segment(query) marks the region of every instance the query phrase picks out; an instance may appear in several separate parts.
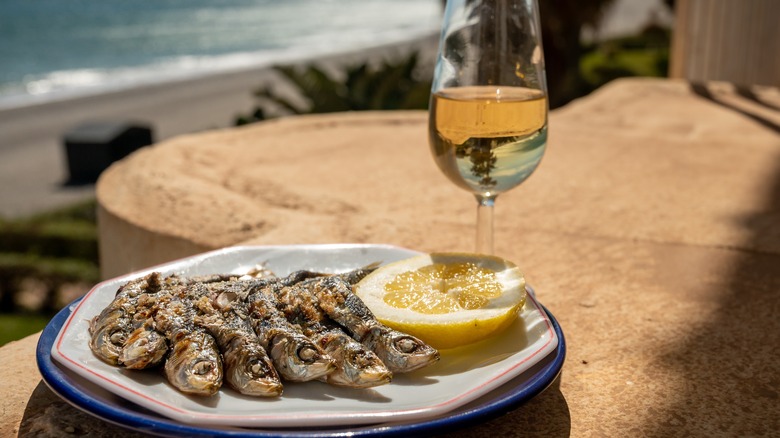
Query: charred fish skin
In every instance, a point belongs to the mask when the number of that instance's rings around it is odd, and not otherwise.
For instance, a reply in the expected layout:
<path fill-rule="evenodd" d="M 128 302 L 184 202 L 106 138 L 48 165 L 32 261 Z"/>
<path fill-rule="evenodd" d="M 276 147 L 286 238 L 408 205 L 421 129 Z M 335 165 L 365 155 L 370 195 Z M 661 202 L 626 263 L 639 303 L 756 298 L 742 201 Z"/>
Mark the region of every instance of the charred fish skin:
<path fill-rule="evenodd" d="M 411 371 L 438 360 L 438 352 L 415 338 L 382 325 L 360 299 L 352 293 L 352 286 L 376 268 L 376 263 L 341 275 L 301 270 L 280 278 L 228 275 L 219 274 L 193 277 L 172 275 L 164 279 L 158 272 L 133 280 L 119 288 L 113 301 L 89 323 L 90 349 L 104 362 L 133 369 L 148 368 L 162 363 L 165 375 L 171 384 L 182 393 L 203 396 L 215 395 L 224 381 L 243 394 L 258 396 L 279 396 L 282 391 L 280 377 L 293 381 L 322 380 L 330 384 L 358 388 L 367 388 L 389 382 L 393 372 Z"/>
<path fill-rule="evenodd" d="M 105 309 L 90 321 L 89 328 L 90 339 L 89 346 L 94 355 L 104 362 L 113 365 L 118 365 L 118 359 L 131 330 L 130 321 L 124 309 L 129 299 L 128 297 L 122 297 L 113 302 L 111 306 Z"/>
<path fill-rule="evenodd" d="M 214 337 L 203 331 L 193 331 L 185 334 L 179 333 L 165 362 L 164 368 L 166 377 L 170 383 L 180 391 L 187 394 L 202 396 L 210 396 L 216 394 L 222 383 L 222 365 Z"/>
<path fill-rule="evenodd" d="M 286 380 L 302 382 L 317 379 L 332 372 L 336 368 L 333 359 L 301 332 L 300 328 L 293 325 L 286 318 L 276 307 L 273 294 L 276 287 L 282 287 L 280 283 L 263 282 L 262 284 L 253 283 L 249 285 L 250 289 L 247 300 L 247 311 L 251 324 L 261 343 L 270 356 L 279 374 Z"/>
<path fill-rule="evenodd" d="M 164 359 L 169 349 L 166 337 L 155 329 L 154 316 L 158 309 L 157 303 L 159 299 L 173 293 L 181 286 L 191 284 L 209 283 L 223 281 L 232 277 L 220 274 L 194 277 L 182 277 L 174 274 L 164 278 L 160 274 L 155 272 L 139 280 L 126 284 L 123 288 L 132 291 L 135 303 L 130 316 L 132 328 L 119 354 L 116 364 L 131 369 L 142 369 L 154 367 L 160 365 Z"/>
<path fill-rule="evenodd" d="M 131 369 L 143 369 L 155 367 L 162 364 L 169 348 L 167 338 L 155 329 L 154 316 L 157 310 L 157 303 L 160 297 L 170 293 L 168 289 L 171 283 L 177 279 L 166 278 L 154 294 L 142 293 L 137 299 L 135 313 L 132 318 L 134 330 L 128 337 L 120 353 L 118 360 L 118 365 Z"/>
<path fill-rule="evenodd" d="M 187 300 L 185 293 L 180 290 L 161 299 L 154 317 L 155 326 L 160 332 L 164 333 L 171 347 L 164 364 L 165 375 L 170 383 L 180 391 L 188 394 L 206 396 L 214 395 L 222 385 L 223 377 L 223 370 L 221 357 L 216 341 L 213 336 L 204 329 L 193 324 L 194 316 L 194 310 L 191 302 Z"/>
<path fill-rule="evenodd" d="M 378 357 L 375 353 L 350 337 L 336 324 L 327 317 L 316 305 L 313 297 L 294 285 L 280 289 L 277 294 L 278 301 L 277 306 L 290 321 L 301 326 L 304 334 L 314 341 L 329 355 L 333 358 L 336 364 L 336 370 L 319 379 L 333 385 L 355 388 L 369 388 L 389 383 L 392 379 L 392 373 Z"/>
<path fill-rule="evenodd" d="M 392 372 L 409 372 L 429 365 L 439 360 L 439 355 L 438 351 L 417 338 L 407 334 L 396 331 L 379 322 L 367 306 L 352 291 L 351 285 L 344 279 L 337 276 L 333 276 L 307 281 L 303 286 L 317 297 L 318 306 L 332 319 L 349 330 L 354 337 L 377 354 Z"/>
<path fill-rule="evenodd" d="M 234 337 L 223 350 L 223 354 L 225 366 L 225 379 L 232 388 L 245 395 L 260 397 L 273 397 L 280 396 L 283 392 L 283 385 L 278 374 L 272 364 L 264 349 L 255 342 L 247 342 L 246 338 Z"/>
<path fill-rule="evenodd" d="M 201 296 L 195 304 L 200 313 L 197 318 L 198 324 L 204 327 L 214 336 L 222 353 L 225 380 L 232 388 L 245 395 L 264 397 L 274 397 L 282 394 L 283 387 L 278 374 L 265 350 L 248 322 L 241 297 L 242 290 L 234 282 L 219 282 L 210 284 L 197 284 L 192 287 L 198 290 L 193 293 Z"/>
<path fill-rule="evenodd" d="M 336 362 L 338 366 L 335 371 L 322 378 L 328 384 L 352 388 L 370 388 L 383 385 L 391 382 L 394 375 L 374 352 L 355 340 L 338 328 L 323 329 L 312 335 L 318 343 Z"/>
<path fill-rule="evenodd" d="M 359 268 L 343 273 L 335 275 L 337 277 L 345 281 L 352 286 L 356 284 L 364 278 L 379 268 L 382 262 L 374 262 L 370 264 L 363 267 Z"/>
<path fill-rule="evenodd" d="M 153 328 L 153 322 L 149 321 L 144 323 L 129 335 L 118 357 L 117 364 L 125 367 L 129 369 L 144 369 L 154 367 L 161 364 L 167 353 L 169 348 L 166 337 Z"/>

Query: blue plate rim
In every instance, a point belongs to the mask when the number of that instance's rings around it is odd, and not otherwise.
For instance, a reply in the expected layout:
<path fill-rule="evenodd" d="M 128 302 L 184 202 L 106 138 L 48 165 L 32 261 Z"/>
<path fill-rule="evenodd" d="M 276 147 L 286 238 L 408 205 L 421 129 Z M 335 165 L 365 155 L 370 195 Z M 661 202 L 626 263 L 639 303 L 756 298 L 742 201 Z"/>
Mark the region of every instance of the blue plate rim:
<path fill-rule="evenodd" d="M 436 418 L 408 423 L 395 423 L 339 427 L 315 430 L 297 429 L 227 429 L 185 424 L 153 414 L 147 414 L 131 407 L 131 403 L 126 407 L 102 402 L 74 385 L 71 378 L 52 360 L 51 349 L 63 325 L 72 311 L 81 299 L 77 299 L 56 314 L 42 332 L 36 348 L 36 361 L 44 382 L 57 395 L 76 408 L 110 423 L 135 431 L 163 436 L 230 437 L 260 438 L 267 437 L 327 437 L 342 436 L 346 433 L 353 437 L 401 436 L 406 437 L 438 433 L 484 422 L 504 414 L 520 406 L 545 390 L 560 374 L 566 355 L 566 345 L 562 330 L 558 322 L 546 307 L 540 304 L 549 318 L 560 342 L 553 353 L 541 363 L 504 385 L 517 385 L 512 388 L 495 396 L 487 395 L 464 410 L 457 410 Z"/>

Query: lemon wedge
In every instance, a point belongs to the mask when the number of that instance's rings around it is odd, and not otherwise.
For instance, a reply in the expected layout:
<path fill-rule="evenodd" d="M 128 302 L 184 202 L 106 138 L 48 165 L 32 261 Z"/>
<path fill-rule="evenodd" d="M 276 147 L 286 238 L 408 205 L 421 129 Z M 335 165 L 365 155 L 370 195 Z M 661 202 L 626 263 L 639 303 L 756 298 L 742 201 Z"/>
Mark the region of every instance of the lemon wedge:
<path fill-rule="evenodd" d="M 379 268 L 356 285 L 355 292 L 373 312 L 378 320 L 395 329 L 418 337 L 437 349 L 447 349 L 469 344 L 488 338 L 501 332 L 514 322 L 526 299 L 525 280 L 518 267 L 511 262 L 497 257 L 462 253 L 431 253 L 395 262 Z"/>

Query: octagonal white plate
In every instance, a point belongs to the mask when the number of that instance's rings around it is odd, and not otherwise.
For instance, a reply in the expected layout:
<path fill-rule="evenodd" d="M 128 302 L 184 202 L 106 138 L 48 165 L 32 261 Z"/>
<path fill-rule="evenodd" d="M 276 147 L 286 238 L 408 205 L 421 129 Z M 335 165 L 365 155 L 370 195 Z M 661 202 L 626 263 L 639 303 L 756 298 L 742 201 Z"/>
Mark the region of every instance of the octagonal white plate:
<path fill-rule="evenodd" d="M 516 323 L 495 339 L 456 350 L 443 351 L 441 361 L 433 366 L 407 374 L 397 374 L 390 384 L 370 389 L 354 389 L 333 387 L 320 382 L 286 383 L 284 395 L 270 399 L 246 397 L 225 387 L 215 396 L 207 398 L 187 396 L 174 389 L 159 372 L 126 370 L 106 364 L 94 357 L 88 346 L 87 322 L 111 302 L 118 286 L 131 279 L 156 271 L 166 274 L 198 275 L 214 273 L 243 273 L 261 263 L 278 275 L 284 275 L 300 268 L 330 272 L 342 272 L 378 261 L 386 263 L 418 255 L 416 251 L 384 245 L 299 245 L 293 246 L 232 247 L 191 257 L 100 283 L 84 296 L 63 324 L 51 348 L 51 357 L 61 366 L 106 390 L 158 414 L 186 424 L 256 427 L 312 427 L 417 421 L 442 415 L 485 395 L 532 367 L 556 349 L 558 337 L 549 318 L 531 294 Z"/>

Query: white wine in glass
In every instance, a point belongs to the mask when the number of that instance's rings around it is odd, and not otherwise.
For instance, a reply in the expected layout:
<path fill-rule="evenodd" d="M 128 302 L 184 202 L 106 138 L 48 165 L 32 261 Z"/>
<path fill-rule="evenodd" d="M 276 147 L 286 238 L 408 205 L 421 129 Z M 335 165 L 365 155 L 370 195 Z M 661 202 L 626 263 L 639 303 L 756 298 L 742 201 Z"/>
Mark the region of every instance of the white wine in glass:
<path fill-rule="evenodd" d="M 537 167 L 544 153 L 547 140 L 547 121 L 548 107 L 538 12 L 537 0 L 449 0 L 446 7 L 436 71 L 434 77 L 429 114 L 429 141 L 432 153 L 439 168 L 454 183 L 474 194 L 478 202 L 477 237 L 476 252 L 488 254 L 493 253 L 493 205 L 498 195 L 522 183 Z"/>

